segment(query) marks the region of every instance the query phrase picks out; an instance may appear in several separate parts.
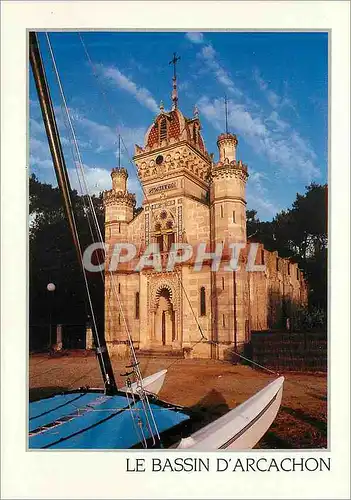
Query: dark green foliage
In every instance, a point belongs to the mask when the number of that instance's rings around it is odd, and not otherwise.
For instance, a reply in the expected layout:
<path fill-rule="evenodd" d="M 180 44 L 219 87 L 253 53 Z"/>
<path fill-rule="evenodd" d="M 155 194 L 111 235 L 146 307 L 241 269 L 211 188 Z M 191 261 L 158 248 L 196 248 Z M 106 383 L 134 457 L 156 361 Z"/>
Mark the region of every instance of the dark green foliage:
<path fill-rule="evenodd" d="M 315 306 L 311 306 L 308 308 L 301 308 L 296 310 L 294 315 L 293 322 L 293 327 L 294 331 L 326 331 L 327 323 L 327 318 L 326 311 Z"/>
<path fill-rule="evenodd" d="M 89 312 L 85 287 L 82 271 L 78 261 L 71 234 L 67 223 L 60 191 L 50 185 L 39 182 L 33 174 L 29 180 L 29 197 L 30 203 L 29 212 L 32 220 L 29 235 L 29 305 L 30 325 L 38 325 L 49 324 L 51 309 L 52 323 L 84 325 L 87 320 Z M 72 191 L 72 200 L 82 251 L 93 241 L 88 224 L 87 212 L 84 207 L 83 197 Z M 93 302 L 99 323 L 103 325 L 104 291 L 103 281 L 100 273 L 90 273 L 89 278 Z M 102 196 L 93 198 L 103 238 L 103 215 Z M 48 292 L 46 286 L 50 281 L 56 285 L 56 291 Z M 84 201 L 88 207 L 88 200 Z"/>
<path fill-rule="evenodd" d="M 309 304 L 312 311 L 321 310 L 326 314 L 327 306 L 327 246 L 328 242 L 327 229 L 327 185 L 321 185 L 312 182 L 306 189 L 306 193 L 302 195 L 297 193 L 296 198 L 291 208 L 276 215 L 271 222 L 261 222 L 257 217 L 257 213 L 253 210 L 247 210 L 247 235 L 253 241 L 262 242 L 268 250 L 277 251 L 281 257 L 287 257 L 298 263 L 300 268 L 304 271 L 309 287 Z"/>

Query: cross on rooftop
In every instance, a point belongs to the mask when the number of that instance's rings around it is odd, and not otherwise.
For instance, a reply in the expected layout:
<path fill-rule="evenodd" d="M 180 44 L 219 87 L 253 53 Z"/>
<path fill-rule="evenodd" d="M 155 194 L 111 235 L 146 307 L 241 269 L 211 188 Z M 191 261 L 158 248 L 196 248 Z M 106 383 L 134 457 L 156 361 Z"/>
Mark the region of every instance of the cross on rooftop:
<path fill-rule="evenodd" d="M 180 57 L 177 57 L 176 52 L 173 53 L 173 57 L 172 59 L 169 63 L 169 64 L 173 64 L 174 68 L 174 74 L 173 78 L 176 79 L 176 64 L 180 59 Z"/>

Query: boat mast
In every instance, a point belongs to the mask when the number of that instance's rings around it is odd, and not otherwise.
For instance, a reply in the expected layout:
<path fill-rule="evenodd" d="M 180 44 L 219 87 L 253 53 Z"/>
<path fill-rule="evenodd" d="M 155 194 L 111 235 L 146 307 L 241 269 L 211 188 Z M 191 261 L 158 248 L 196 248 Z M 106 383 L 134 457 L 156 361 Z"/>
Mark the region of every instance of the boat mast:
<path fill-rule="evenodd" d="M 37 36 L 35 32 L 29 32 L 29 50 L 30 62 L 35 82 L 46 132 L 57 179 L 58 185 L 63 197 L 65 212 L 76 250 L 79 263 L 82 269 L 83 275 L 85 272 L 82 256 L 82 253 L 73 214 L 73 207 L 71 197 L 71 190 L 58 130 L 46 77 L 40 53 Z M 106 392 L 113 393 L 117 391 L 117 386 L 115 380 L 113 371 L 104 336 L 100 339 L 94 323 L 92 329 L 93 337 Z M 89 299 L 90 311 L 93 318 L 93 312 L 91 303 Z"/>

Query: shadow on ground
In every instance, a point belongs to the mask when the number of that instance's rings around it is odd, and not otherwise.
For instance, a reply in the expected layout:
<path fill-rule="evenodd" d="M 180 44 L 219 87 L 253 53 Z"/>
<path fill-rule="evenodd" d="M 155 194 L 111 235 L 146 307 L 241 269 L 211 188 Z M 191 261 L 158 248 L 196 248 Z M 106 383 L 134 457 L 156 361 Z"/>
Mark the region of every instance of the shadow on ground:
<path fill-rule="evenodd" d="M 264 449 L 300 449 L 311 448 L 310 442 L 318 443 L 315 448 L 327 448 L 327 422 L 314 417 L 307 413 L 299 409 L 294 409 L 287 406 L 281 406 L 276 420 L 272 425 L 269 431 L 265 434 L 256 447 Z M 280 429 L 283 428 L 290 430 L 283 438 L 279 436 Z"/>
<path fill-rule="evenodd" d="M 289 414 L 299 420 L 307 423 L 313 426 L 314 427 L 324 435 L 326 436 L 327 434 L 327 423 L 322 420 L 318 419 L 315 418 L 299 409 L 293 409 L 289 407 L 283 406 L 282 405 L 281 410 Z"/>
<path fill-rule="evenodd" d="M 274 431 L 270 430 L 266 432 L 266 433 L 263 437 L 255 447 L 257 449 L 292 449 L 293 447 L 292 443 L 278 436 Z"/>

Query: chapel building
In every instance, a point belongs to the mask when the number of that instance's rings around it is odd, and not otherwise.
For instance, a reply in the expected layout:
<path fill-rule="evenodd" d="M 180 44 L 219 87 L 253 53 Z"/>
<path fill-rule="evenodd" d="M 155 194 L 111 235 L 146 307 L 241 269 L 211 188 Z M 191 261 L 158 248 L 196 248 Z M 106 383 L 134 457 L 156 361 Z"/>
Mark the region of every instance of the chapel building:
<path fill-rule="evenodd" d="M 128 174 L 125 168 L 112 169 L 112 189 L 104 193 L 105 219 L 105 240 L 111 250 L 116 243 L 133 243 L 138 250 L 133 260 L 119 265 L 112 278 L 108 268 L 112 257 L 111 253 L 107 256 L 105 276 L 105 339 L 111 355 L 127 356 L 128 348 L 126 325 L 131 333 L 135 349 L 151 354 L 159 352 L 195 357 L 223 359 L 228 357 L 232 349 L 241 350 L 250 340 L 251 331 L 271 328 L 280 321 L 286 304 L 305 305 L 307 301 L 307 286 L 302 273 L 296 264 L 278 256 L 277 252 L 268 252 L 260 243 L 254 264 L 264 266 L 261 271 L 247 271 L 250 248 L 246 230 L 246 185 L 249 175 L 247 166 L 237 156 L 238 141 L 235 134 L 222 133 L 217 140 L 219 154 L 217 162 L 207 151 L 201 133 L 201 125 L 196 107 L 192 118 L 186 118 L 178 107 L 176 80 L 173 77 L 172 109 L 168 113 L 161 104 L 159 113 L 147 131 L 143 146 L 136 146 L 134 159 L 143 190 L 144 197 L 141 209 L 136 210 L 136 196 L 128 192 L 127 184 Z M 187 243 L 193 248 L 193 254 L 188 261 L 175 265 L 173 270 L 167 270 L 167 260 L 173 243 Z M 207 258 L 199 271 L 195 267 L 196 252 L 201 243 L 205 243 L 207 252 L 214 252 L 218 243 L 224 246 L 223 254 L 218 270 L 212 270 L 213 259 Z M 161 256 L 161 270 L 150 266 L 136 271 L 136 265 L 150 243 L 158 243 Z M 232 256 L 231 243 L 243 243 L 236 272 L 225 270 Z"/>

